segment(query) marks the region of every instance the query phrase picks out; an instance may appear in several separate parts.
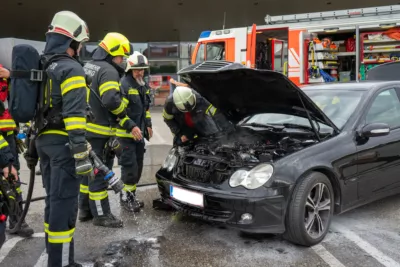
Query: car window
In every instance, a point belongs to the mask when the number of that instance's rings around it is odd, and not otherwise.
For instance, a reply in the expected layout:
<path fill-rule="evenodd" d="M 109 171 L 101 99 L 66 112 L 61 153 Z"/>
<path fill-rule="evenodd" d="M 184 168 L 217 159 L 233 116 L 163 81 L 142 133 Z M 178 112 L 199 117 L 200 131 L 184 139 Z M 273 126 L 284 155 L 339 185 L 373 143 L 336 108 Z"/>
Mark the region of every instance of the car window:
<path fill-rule="evenodd" d="M 389 89 L 384 91 L 377 95 L 367 113 L 366 118 L 366 124 L 375 123 L 387 123 L 391 128 L 400 127 L 400 102 L 397 94 L 395 89 Z"/>
<path fill-rule="evenodd" d="M 344 126 L 356 109 L 360 101 L 364 91 L 344 90 L 317 90 L 305 90 L 304 91 L 335 125 L 340 129 Z"/>
<path fill-rule="evenodd" d="M 201 44 L 198 49 L 196 57 L 196 63 L 199 63 L 204 61 L 205 57 L 204 44 Z"/>

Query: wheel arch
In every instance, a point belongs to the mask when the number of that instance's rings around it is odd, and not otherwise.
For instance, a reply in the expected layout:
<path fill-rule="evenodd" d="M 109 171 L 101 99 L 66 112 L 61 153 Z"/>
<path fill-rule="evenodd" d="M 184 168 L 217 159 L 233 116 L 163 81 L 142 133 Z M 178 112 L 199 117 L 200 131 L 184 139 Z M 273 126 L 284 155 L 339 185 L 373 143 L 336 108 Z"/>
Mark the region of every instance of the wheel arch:
<path fill-rule="evenodd" d="M 334 192 L 334 202 L 335 200 L 334 207 L 334 213 L 337 214 L 341 212 L 341 201 L 342 197 L 341 193 L 341 189 L 340 185 L 339 180 L 331 169 L 325 167 L 319 166 L 321 167 L 315 167 L 306 171 L 296 183 L 297 184 L 304 177 L 313 172 L 318 172 L 324 175 L 328 178 L 331 183 Z"/>

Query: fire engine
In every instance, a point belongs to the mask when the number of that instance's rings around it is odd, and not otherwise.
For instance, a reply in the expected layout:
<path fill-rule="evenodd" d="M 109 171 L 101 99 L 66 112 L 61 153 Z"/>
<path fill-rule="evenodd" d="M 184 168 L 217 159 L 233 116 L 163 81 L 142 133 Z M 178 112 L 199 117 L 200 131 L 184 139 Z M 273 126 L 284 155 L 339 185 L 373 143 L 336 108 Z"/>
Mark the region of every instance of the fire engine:
<path fill-rule="evenodd" d="M 288 15 L 271 16 L 267 15 L 265 19 L 266 25 L 253 25 L 249 27 L 243 27 L 202 32 L 193 51 L 191 62 L 193 64 L 207 60 L 222 60 L 238 62 L 253 68 L 274 70 L 286 74 L 296 85 L 319 82 L 343 81 L 365 79 L 368 70 L 377 65 L 386 62 L 398 61 L 400 57 L 400 11 L 400 5 L 386 6 Z"/>

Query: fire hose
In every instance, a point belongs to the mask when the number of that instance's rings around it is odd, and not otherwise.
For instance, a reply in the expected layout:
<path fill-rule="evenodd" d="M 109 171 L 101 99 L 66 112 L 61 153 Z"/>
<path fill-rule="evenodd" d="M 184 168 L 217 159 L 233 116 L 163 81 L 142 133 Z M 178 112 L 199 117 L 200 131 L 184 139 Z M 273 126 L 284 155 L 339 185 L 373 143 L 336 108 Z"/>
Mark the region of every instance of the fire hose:
<path fill-rule="evenodd" d="M 145 184 L 139 184 L 136 186 L 137 188 L 151 186 L 157 185 L 157 183 L 147 183 Z M 30 202 L 34 202 L 38 201 L 43 200 L 47 197 L 45 196 L 41 196 L 39 197 L 31 198 Z M 113 191 L 113 189 L 111 188 L 107 188 L 107 191 Z M 26 200 L 22 201 L 22 203 L 24 204 L 28 201 Z"/>
<path fill-rule="evenodd" d="M 32 198 L 34 186 L 35 178 L 35 168 L 38 162 L 38 157 L 35 144 L 35 136 L 32 136 L 28 149 L 24 154 L 24 158 L 25 158 L 28 164 L 30 171 L 30 177 L 28 189 L 27 196 L 26 200 L 21 202 L 26 205 L 24 206 L 23 211 L 17 223 L 12 230 L 11 228 L 9 233 L 14 233 L 18 232 L 21 228 L 21 226 L 25 219 L 29 209 L 31 203 L 37 201 L 44 200 L 47 196 L 43 196 Z M 93 179 L 94 175 L 100 172 L 104 174 L 104 180 L 107 181 L 110 187 L 106 190 L 112 190 L 116 193 L 120 193 L 123 189 L 124 185 L 120 178 L 113 171 L 108 168 L 96 154 L 93 150 L 90 150 L 89 155 L 94 165 L 94 170 L 91 175 Z M 158 183 L 148 183 L 146 184 L 137 185 L 137 187 L 141 187 L 155 185 Z"/>

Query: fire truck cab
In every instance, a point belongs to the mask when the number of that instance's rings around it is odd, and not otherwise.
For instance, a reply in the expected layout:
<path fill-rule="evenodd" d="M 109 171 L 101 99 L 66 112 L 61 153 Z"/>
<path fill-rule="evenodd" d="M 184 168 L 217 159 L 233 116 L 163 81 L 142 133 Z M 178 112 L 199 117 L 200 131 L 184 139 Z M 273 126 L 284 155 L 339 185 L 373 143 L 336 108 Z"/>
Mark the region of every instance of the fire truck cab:
<path fill-rule="evenodd" d="M 390 61 L 397 61 L 400 57 L 400 5 L 377 7 L 289 15 L 271 16 L 267 15 L 265 19 L 266 25 L 253 25 L 249 27 L 243 27 L 202 32 L 193 51 L 191 62 L 195 64 L 206 60 L 222 60 L 239 62 L 252 68 L 267 69 L 277 71 L 286 75 L 297 84 L 305 84 L 315 82 L 326 82 L 326 76 L 311 75 L 309 70 L 318 68 L 318 72 L 332 77 L 331 82 L 341 73 L 345 77 L 355 80 L 366 76 L 367 70 L 374 64 Z"/>

